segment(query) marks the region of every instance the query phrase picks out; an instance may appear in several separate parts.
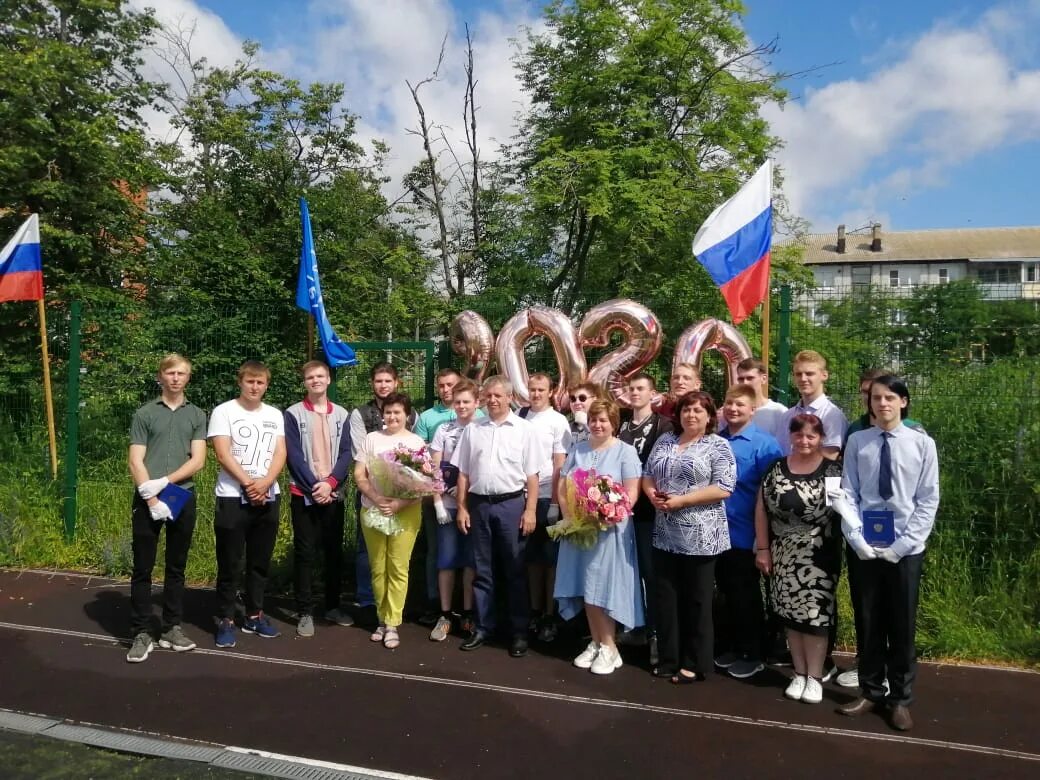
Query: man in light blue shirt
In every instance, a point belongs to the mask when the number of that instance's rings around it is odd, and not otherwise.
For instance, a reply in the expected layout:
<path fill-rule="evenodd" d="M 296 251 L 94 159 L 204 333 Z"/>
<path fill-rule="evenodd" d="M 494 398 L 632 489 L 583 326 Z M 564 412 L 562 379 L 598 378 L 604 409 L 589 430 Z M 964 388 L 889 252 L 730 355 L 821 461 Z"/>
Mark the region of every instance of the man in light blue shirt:
<path fill-rule="evenodd" d="M 843 444 L 848 423 L 846 416 L 826 395 L 824 386 L 829 376 L 826 359 L 818 352 L 811 350 L 803 350 L 795 355 L 792 366 L 792 374 L 800 395 L 799 402 L 786 411 L 780 423 L 779 428 L 778 443 L 786 456 L 792 450 L 788 431 L 791 420 L 799 414 L 813 414 L 821 420 L 825 435 L 823 446 L 824 455 L 832 459 L 837 458 Z"/>
<path fill-rule="evenodd" d="M 848 563 L 857 568 L 858 593 L 853 605 L 862 630 L 859 666 L 860 698 L 839 708 L 839 713 L 855 717 L 886 704 L 890 726 L 904 732 L 914 725 L 909 711 L 916 672 L 915 632 L 923 553 L 934 524 L 939 501 L 939 474 L 935 442 L 925 433 L 908 428 L 903 422 L 909 412 L 910 394 L 904 381 L 890 374 L 873 380 L 869 399 L 876 426 L 851 435 L 846 450 L 841 491 L 829 492 L 834 508 L 841 513 L 843 534 L 857 556 Z M 886 696 L 885 682 L 891 690 Z"/>

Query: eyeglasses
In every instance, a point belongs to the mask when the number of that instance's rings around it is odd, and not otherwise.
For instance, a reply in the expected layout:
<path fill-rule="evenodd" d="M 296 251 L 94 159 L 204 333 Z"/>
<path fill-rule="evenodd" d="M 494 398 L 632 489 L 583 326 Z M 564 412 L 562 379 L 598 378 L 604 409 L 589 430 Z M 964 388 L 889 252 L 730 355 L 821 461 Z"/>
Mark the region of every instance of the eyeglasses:
<path fill-rule="evenodd" d="M 589 400 L 590 396 L 585 394 L 580 394 L 576 395 L 569 395 L 569 400 L 572 402 L 585 402 Z"/>

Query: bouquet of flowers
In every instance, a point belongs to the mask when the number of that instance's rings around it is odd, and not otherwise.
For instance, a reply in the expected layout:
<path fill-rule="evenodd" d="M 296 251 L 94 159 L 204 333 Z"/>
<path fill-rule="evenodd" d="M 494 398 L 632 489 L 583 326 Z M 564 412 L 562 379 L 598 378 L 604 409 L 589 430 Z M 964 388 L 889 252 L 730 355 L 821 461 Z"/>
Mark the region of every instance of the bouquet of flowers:
<path fill-rule="evenodd" d="M 368 461 L 367 466 L 370 482 L 383 497 L 409 500 L 439 494 L 445 489 L 440 473 L 433 466 L 429 450 L 425 447 L 414 450 L 399 444 L 395 449 L 386 451 Z M 365 507 L 362 513 L 362 524 L 388 535 L 396 535 L 404 529 L 395 514 L 385 515 L 376 507 Z"/>
<path fill-rule="evenodd" d="M 565 538 L 581 549 L 590 549 L 595 545 L 600 531 L 607 530 L 618 524 L 631 515 L 632 509 L 627 492 L 622 485 L 606 475 L 600 475 L 594 470 L 575 469 L 566 479 L 559 500 L 563 519 L 546 530 L 553 539 Z"/>

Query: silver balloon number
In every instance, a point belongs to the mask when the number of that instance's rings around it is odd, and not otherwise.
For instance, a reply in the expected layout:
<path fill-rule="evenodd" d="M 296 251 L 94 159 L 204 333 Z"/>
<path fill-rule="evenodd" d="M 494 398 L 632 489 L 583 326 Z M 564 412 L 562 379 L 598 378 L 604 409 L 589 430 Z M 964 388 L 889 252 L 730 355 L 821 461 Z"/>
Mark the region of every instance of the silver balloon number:
<path fill-rule="evenodd" d="M 542 306 L 533 306 L 519 312 L 503 325 L 497 337 L 495 351 L 499 369 L 514 385 L 514 394 L 518 401 L 525 404 L 530 400 L 527 387 L 529 375 L 524 356 L 524 347 L 532 337 L 541 336 L 547 339 L 552 346 L 559 369 L 559 383 L 553 400 L 561 411 L 567 408 L 567 388 L 582 381 L 586 374 L 586 363 L 576 330 L 570 319 L 559 310 Z"/>
<path fill-rule="evenodd" d="M 737 380 L 737 365 L 746 358 L 752 357 L 751 349 L 740 332 L 730 324 L 713 318 L 709 318 L 688 327 L 681 335 L 676 344 L 673 361 L 673 369 L 683 363 L 695 365 L 700 373 L 704 353 L 709 350 L 716 350 L 721 354 L 726 364 L 729 385 L 735 384 Z"/>
<path fill-rule="evenodd" d="M 587 312 L 579 328 L 579 340 L 582 348 L 608 346 L 613 332 L 620 331 L 624 336 L 624 343 L 604 356 L 588 373 L 588 381 L 603 386 L 615 401 L 624 406 L 630 406 L 630 402 L 627 379 L 652 362 L 659 353 L 664 338 L 659 319 L 646 306 L 629 299 L 613 299 L 597 305 Z"/>
<path fill-rule="evenodd" d="M 495 338 L 491 328 L 485 319 L 479 314 L 469 309 L 457 314 L 450 325 L 449 338 L 453 352 L 465 360 L 463 371 L 465 376 L 479 383 L 484 379 L 493 357 Z"/>

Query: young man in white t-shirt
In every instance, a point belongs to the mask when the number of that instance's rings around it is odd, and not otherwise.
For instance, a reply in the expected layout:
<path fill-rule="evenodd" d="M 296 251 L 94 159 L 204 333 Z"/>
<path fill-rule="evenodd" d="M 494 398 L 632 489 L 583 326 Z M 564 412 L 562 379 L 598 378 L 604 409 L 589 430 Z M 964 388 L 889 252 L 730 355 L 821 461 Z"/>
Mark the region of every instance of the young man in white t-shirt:
<path fill-rule="evenodd" d="M 756 427 L 770 434 L 779 441 L 782 438 L 789 438 L 789 434 L 782 429 L 787 406 L 768 398 L 769 384 L 768 369 L 760 359 L 748 358 L 737 364 L 737 383 L 749 385 L 756 391 L 756 397 L 752 421 Z"/>
<path fill-rule="evenodd" d="M 235 647 L 235 584 L 244 553 L 245 559 L 245 617 L 242 630 L 268 639 L 281 635 L 263 612 L 264 592 L 278 528 L 280 495 L 277 479 L 286 461 L 283 413 L 262 401 L 270 380 L 270 370 L 260 361 L 245 361 L 238 371 L 239 397 L 215 408 L 210 417 L 208 435 L 221 468 L 216 483 L 215 539 L 218 569 L 216 584 L 219 622 L 216 633 L 216 647 Z"/>
<path fill-rule="evenodd" d="M 536 528 L 529 538 L 525 550 L 532 617 L 531 626 L 540 641 L 551 642 L 556 638 L 557 630 L 552 596 L 555 580 L 558 543 L 548 537 L 547 527 L 559 520 L 560 513 L 556 495 L 559 473 L 571 443 L 570 426 L 565 416 L 551 407 L 552 381 L 547 374 L 539 372 L 530 376 L 528 383 L 530 406 L 520 410 L 519 414 L 534 425 L 540 451 L 544 456 L 539 472 L 539 494 L 536 517 Z"/>

